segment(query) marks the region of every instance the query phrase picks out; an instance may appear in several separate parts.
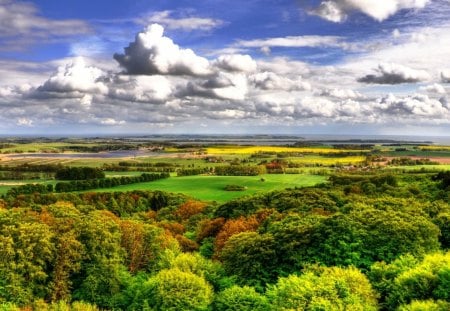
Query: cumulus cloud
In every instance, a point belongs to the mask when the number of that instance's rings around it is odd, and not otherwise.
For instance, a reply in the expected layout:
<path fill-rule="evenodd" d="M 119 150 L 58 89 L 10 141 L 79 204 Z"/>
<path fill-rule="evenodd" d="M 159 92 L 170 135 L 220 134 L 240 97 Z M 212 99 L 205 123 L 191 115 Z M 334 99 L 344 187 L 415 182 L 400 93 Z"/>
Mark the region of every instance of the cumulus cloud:
<path fill-rule="evenodd" d="M 4 43 L 0 49 L 12 50 L 24 48 L 23 46 L 53 37 L 61 37 L 85 34 L 91 32 L 91 28 L 85 21 L 73 19 L 59 20 L 48 19 L 41 16 L 35 5 L 29 2 L 6 0 L 0 0 L 0 38 L 4 39 Z"/>
<path fill-rule="evenodd" d="M 62 93 L 77 92 L 100 93 L 104 94 L 108 92 L 107 86 L 100 79 L 105 73 L 101 70 L 95 67 L 89 66 L 86 65 L 84 59 L 80 57 L 75 59 L 73 62 L 65 66 L 59 67 L 57 72 L 51 77 L 41 86 L 38 89 L 39 92 Z"/>
<path fill-rule="evenodd" d="M 311 90 L 311 86 L 308 82 L 302 81 L 301 76 L 294 80 L 287 77 L 281 76 L 274 73 L 265 71 L 263 72 L 257 73 L 249 77 L 250 82 L 254 85 L 255 88 L 263 90 L 277 90 L 292 91 Z"/>
<path fill-rule="evenodd" d="M 392 84 L 413 83 L 423 81 L 430 79 L 429 75 L 426 71 L 420 70 L 416 70 L 405 66 L 392 63 L 387 64 L 380 64 L 375 70 L 376 74 L 369 74 L 356 80 L 359 82 L 373 84 Z"/>
<path fill-rule="evenodd" d="M 239 100 L 244 100 L 248 91 L 248 85 L 246 76 L 244 74 L 236 73 L 233 74 L 224 72 L 219 72 L 219 73 L 205 81 L 196 81 L 188 82 L 185 88 L 179 91 L 178 96 L 183 97 L 197 96 L 216 99 Z"/>
<path fill-rule="evenodd" d="M 349 14 L 356 11 L 367 15 L 378 21 L 382 21 L 393 15 L 399 11 L 405 9 L 422 9 L 432 0 L 391 0 L 387 1 L 373 0 L 328 0 L 326 1 L 322 1 L 319 6 L 309 11 L 309 13 L 320 17 L 332 22 L 342 22 L 346 20 Z"/>
<path fill-rule="evenodd" d="M 363 95 L 356 91 L 349 89 L 341 89 L 335 88 L 333 89 L 325 89 L 320 92 L 320 95 L 339 99 L 360 99 L 364 97 Z"/>
<path fill-rule="evenodd" d="M 231 71 L 252 72 L 257 70 L 257 65 L 255 61 L 248 55 L 232 54 L 230 55 L 223 55 L 219 56 L 215 62 L 215 66 L 219 68 L 224 70 Z"/>
<path fill-rule="evenodd" d="M 215 28 L 219 27 L 225 23 L 219 19 L 205 18 L 192 16 L 184 17 L 174 17 L 174 12 L 167 10 L 163 11 L 155 12 L 150 15 L 139 20 L 143 24 L 156 23 L 162 25 L 168 29 L 174 29 L 188 31 L 197 30 L 201 30 L 208 31 Z"/>
<path fill-rule="evenodd" d="M 190 49 L 184 49 L 175 44 L 172 40 L 164 35 L 164 28 L 158 24 L 152 24 L 146 28 L 144 32 L 137 34 L 135 40 L 126 48 L 124 54 L 114 54 L 114 57 L 125 70 L 127 74 L 136 75 L 171 74 L 172 75 L 191 75 L 196 76 L 207 75 L 211 73 L 210 63 L 207 59 L 197 55 Z"/>
<path fill-rule="evenodd" d="M 109 86 L 110 90 L 108 95 L 112 98 L 133 102 L 147 102 L 152 103 L 167 100 L 172 93 L 172 86 L 169 80 L 165 77 L 160 75 L 146 76 L 125 76 L 121 75 L 113 78 Z"/>
<path fill-rule="evenodd" d="M 422 90 L 426 91 L 430 93 L 443 94 L 447 93 L 446 92 L 445 88 L 440 84 L 436 83 L 429 85 L 419 88 Z"/>
<path fill-rule="evenodd" d="M 450 70 L 445 70 L 441 72 L 441 81 L 444 83 L 450 83 Z"/>
<path fill-rule="evenodd" d="M 392 94 L 390 94 L 378 100 L 377 104 L 374 108 L 385 114 L 392 116 L 405 117 L 425 117 L 441 119 L 449 117 L 449 109 L 441 101 L 427 97 L 427 95 L 417 94 L 400 98 L 397 97 Z"/>

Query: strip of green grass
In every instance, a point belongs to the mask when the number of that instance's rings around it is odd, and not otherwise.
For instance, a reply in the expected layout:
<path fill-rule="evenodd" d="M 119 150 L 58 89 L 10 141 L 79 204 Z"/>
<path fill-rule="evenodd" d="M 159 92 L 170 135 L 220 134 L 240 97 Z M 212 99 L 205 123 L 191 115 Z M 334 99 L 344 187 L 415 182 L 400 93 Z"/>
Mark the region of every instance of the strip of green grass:
<path fill-rule="evenodd" d="M 222 203 L 241 196 L 250 195 L 257 193 L 283 189 L 288 188 L 312 186 L 325 181 L 327 177 L 323 176 L 300 174 L 302 175 L 276 174 L 268 174 L 259 176 L 196 176 L 176 177 L 145 183 L 132 184 L 110 188 L 94 190 L 100 192 L 143 190 L 159 190 L 177 193 L 182 193 L 200 200 L 211 201 Z M 225 191 L 224 187 L 231 184 L 247 187 L 246 191 Z M 260 181 L 262 177 L 266 181 Z"/>

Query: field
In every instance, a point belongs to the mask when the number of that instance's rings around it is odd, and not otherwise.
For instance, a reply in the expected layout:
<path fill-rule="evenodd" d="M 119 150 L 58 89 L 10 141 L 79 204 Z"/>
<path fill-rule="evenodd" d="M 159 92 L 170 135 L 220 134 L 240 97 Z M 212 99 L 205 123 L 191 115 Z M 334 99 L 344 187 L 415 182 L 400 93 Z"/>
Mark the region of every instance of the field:
<path fill-rule="evenodd" d="M 440 165 L 388 166 L 384 163 L 373 162 L 373 167 L 384 166 L 384 170 L 389 170 L 397 172 L 406 171 L 432 170 L 437 171 L 450 169 L 450 148 L 444 146 L 378 145 L 370 149 L 359 146 L 342 148 L 337 148 L 330 145 L 298 147 L 255 145 L 195 145 L 189 146 L 173 145 L 163 146 L 159 145 L 149 146 L 148 142 L 140 142 L 133 145 L 137 148 L 144 145 L 158 152 L 139 156 L 109 157 L 107 149 L 96 158 L 82 157 L 79 153 L 71 154 L 64 158 L 56 154 L 46 157 L 22 157 L 21 152 L 60 152 L 78 146 L 94 148 L 104 146 L 130 146 L 128 141 L 70 141 L 5 143 L 2 152 L 18 152 L 15 157 L 11 154 L 1 156 L 0 165 L 13 167 L 25 164 L 34 165 L 60 164 L 75 167 L 97 167 L 106 170 L 110 167 L 117 167 L 119 171 L 105 171 L 107 178 L 139 175 L 147 167 L 166 167 L 170 170 L 172 178 L 151 182 L 130 184 L 106 189 L 98 189 L 93 191 L 103 191 L 159 190 L 184 194 L 202 200 L 222 203 L 235 198 L 279 189 L 310 186 L 327 181 L 327 176 L 337 168 L 353 169 L 370 165 L 367 161 L 366 154 L 372 154 L 389 159 L 401 157 L 439 159 Z M 283 170 L 290 174 L 269 174 L 257 176 L 222 176 L 202 175 L 177 177 L 176 170 L 204 169 L 213 172 L 217 166 L 241 165 L 245 166 L 270 165 L 272 163 L 281 163 Z M 4 194 L 12 187 L 28 183 L 57 183 L 50 175 L 38 180 L 0 180 L 0 194 Z M 226 185 L 235 185 L 245 187 L 245 191 L 224 191 Z M 123 160 L 132 166 L 126 167 L 118 166 Z"/>
<path fill-rule="evenodd" d="M 308 165 L 330 166 L 335 165 L 350 165 L 363 163 L 367 158 L 364 156 L 339 156 L 335 157 L 313 156 L 307 156 L 303 157 L 290 158 L 289 160 L 297 164 Z"/>
<path fill-rule="evenodd" d="M 334 149 L 331 147 L 292 147 L 270 146 L 218 146 L 206 148 L 207 153 L 212 155 L 235 154 L 243 154 L 266 153 L 294 153 L 331 154 L 335 154 L 347 152 L 361 152 L 361 150 Z"/>
<path fill-rule="evenodd" d="M 200 200 L 211 201 L 222 203 L 235 198 L 247 195 L 288 188 L 312 186 L 326 181 L 326 177 L 322 176 L 303 174 L 297 174 L 293 175 L 287 174 L 268 174 L 259 176 L 198 176 L 176 177 L 152 182 L 128 185 L 105 189 L 97 190 L 103 192 L 141 190 L 161 190 L 176 193 L 182 193 Z M 225 186 L 230 184 L 247 187 L 246 191 L 227 191 L 223 190 Z M 265 180 L 261 182 L 261 177 Z"/>

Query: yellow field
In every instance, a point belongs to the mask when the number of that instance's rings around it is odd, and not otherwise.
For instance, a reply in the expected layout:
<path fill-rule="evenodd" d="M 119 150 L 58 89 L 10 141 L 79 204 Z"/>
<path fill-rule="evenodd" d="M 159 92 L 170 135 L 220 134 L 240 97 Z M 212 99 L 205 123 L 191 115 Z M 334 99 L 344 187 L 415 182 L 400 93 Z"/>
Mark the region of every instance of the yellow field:
<path fill-rule="evenodd" d="M 342 165 L 348 165 L 359 164 L 365 161 L 366 158 L 363 156 L 352 156 L 331 158 L 315 156 L 305 156 L 307 157 L 300 158 L 296 158 L 290 159 L 290 162 L 302 164 L 307 165 L 318 165 L 329 166 L 337 164 Z"/>
<path fill-rule="evenodd" d="M 260 152 L 279 153 L 302 153 L 325 154 L 335 154 L 347 152 L 361 152 L 361 150 L 351 150 L 337 149 L 322 147 L 293 147 L 271 146 L 222 146 L 220 147 L 210 147 L 206 148 L 207 153 L 210 154 L 220 155 L 225 154 L 252 154 Z"/>

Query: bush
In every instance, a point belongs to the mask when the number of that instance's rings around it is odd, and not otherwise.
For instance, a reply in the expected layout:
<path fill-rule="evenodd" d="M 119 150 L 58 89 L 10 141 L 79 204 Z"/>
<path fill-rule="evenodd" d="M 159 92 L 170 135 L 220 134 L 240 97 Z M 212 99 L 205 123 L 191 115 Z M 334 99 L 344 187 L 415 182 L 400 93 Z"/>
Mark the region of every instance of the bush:
<path fill-rule="evenodd" d="M 214 310 L 221 311 L 266 311 L 271 310 L 270 305 L 266 297 L 256 292 L 254 288 L 246 286 L 240 287 L 236 285 L 226 289 L 218 294 L 217 295 L 214 302 Z"/>
<path fill-rule="evenodd" d="M 149 279 L 144 285 L 149 296 L 148 303 L 155 310 L 200 311 L 207 310 L 212 301 L 213 295 L 213 291 L 211 285 L 207 283 L 205 279 L 190 272 L 184 272 L 178 269 L 161 270 L 157 275 Z"/>
<path fill-rule="evenodd" d="M 248 188 L 247 187 L 239 185 L 226 185 L 224 188 L 225 191 L 244 191 Z"/>
<path fill-rule="evenodd" d="M 273 310 L 373 310 L 377 310 L 376 294 L 373 290 L 367 278 L 358 270 L 354 268 L 348 268 L 346 269 L 334 267 L 332 268 L 319 268 L 319 271 L 310 271 L 300 276 L 292 275 L 279 279 L 275 285 L 268 288 L 267 295 L 272 304 Z"/>

